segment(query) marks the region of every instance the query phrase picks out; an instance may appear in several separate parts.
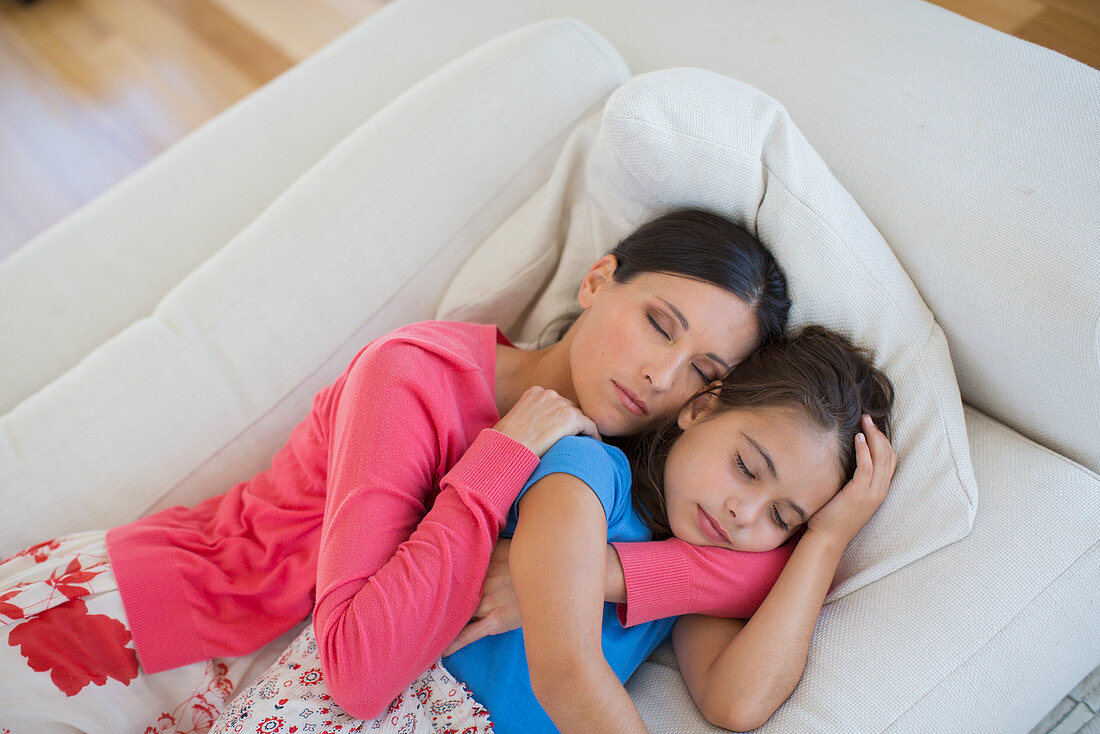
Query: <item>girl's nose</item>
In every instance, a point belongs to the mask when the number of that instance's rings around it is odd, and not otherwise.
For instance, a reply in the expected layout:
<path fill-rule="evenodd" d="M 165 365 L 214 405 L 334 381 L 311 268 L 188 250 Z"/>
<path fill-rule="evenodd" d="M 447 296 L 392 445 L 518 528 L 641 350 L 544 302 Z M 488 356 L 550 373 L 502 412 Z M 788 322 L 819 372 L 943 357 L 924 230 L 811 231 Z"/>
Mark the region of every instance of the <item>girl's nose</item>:
<path fill-rule="evenodd" d="M 731 497 L 726 504 L 726 509 L 730 519 L 737 527 L 747 527 L 752 525 L 760 511 L 762 503 L 744 499 L 744 498 L 739 499 Z"/>

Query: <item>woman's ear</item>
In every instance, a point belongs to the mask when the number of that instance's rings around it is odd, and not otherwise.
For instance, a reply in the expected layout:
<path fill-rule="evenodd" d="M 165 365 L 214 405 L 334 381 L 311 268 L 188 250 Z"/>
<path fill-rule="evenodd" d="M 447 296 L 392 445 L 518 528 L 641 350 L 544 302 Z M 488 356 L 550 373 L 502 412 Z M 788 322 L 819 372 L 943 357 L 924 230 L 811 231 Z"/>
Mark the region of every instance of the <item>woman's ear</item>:
<path fill-rule="evenodd" d="M 578 296 L 579 305 L 584 309 L 590 308 L 592 304 L 592 299 L 599 288 L 612 281 L 612 276 L 618 265 L 617 258 L 613 255 L 609 254 L 602 257 L 593 264 L 582 280 Z"/>
<path fill-rule="evenodd" d="M 718 389 L 722 383 L 715 381 L 706 387 L 706 391 L 691 400 L 681 411 L 678 416 L 677 423 L 681 430 L 685 430 L 709 416 L 718 403 Z"/>

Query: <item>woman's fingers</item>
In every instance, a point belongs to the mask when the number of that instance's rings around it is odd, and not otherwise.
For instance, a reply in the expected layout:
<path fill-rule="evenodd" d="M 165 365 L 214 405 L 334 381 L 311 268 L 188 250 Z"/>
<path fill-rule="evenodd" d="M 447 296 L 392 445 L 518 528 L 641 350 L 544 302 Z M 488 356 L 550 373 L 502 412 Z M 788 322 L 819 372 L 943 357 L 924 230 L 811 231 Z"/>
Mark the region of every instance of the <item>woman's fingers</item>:
<path fill-rule="evenodd" d="M 596 424 L 581 412 L 575 404 L 554 391 L 536 386 L 528 389 L 494 428 L 525 445 L 540 457 L 558 440 L 565 436 L 583 434 L 601 439 Z"/>
<path fill-rule="evenodd" d="M 577 433 L 589 436 L 597 440 L 602 441 L 602 437 L 599 432 L 596 423 L 582 413 L 581 414 L 578 408 L 578 413 L 582 420 L 581 428 Z"/>
<path fill-rule="evenodd" d="M 488 635 L 509 631 L 509 627 L 502 626 L 495 616 L 491 615 L 471 622 L 465 626 L 443 652 L 441 656 L 447 656 L 468 645 Z"/>

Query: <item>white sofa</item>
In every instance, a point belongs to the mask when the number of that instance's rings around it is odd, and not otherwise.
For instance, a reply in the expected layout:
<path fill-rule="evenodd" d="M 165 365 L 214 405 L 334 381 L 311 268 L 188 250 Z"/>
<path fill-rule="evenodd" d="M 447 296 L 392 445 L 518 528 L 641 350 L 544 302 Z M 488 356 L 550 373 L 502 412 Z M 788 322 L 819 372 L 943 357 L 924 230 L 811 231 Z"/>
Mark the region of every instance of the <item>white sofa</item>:
<path fill-rule="evenodd" d="M 449 278 L 465 256 L 548 170 L 550 158 L 534 154 L 518 175 L 488 165 L 475 175 L 514 182 L 515 194 L 464 220 L 460 191 L 452 210 L 432 213 L 461 223 L 461 241 L 414 278 L 402 274 L 415 254 L 389 252 L 381 241 L 362 242 L 382 266 L 370 275 L 379 315 L 331 352 L 323 366 L 299 364 L 296 352 L 312 350 L 311 335 L 279 331 L 281 314 L 266 324 L 243 320 L 224 338 L 250 344 L 277 341 L 288 356 L 278 368 L 286 399 L 268 403 L 239 385 L 153 391 L 124 417 L 133 425 L 152 424 L 173 409 L 193 425 L 176 447 L 171 434 L 138 437 L 119 423 L 86 420 L 118 391 L 143 388 L 124 368 L 191 328 L 177 285 L 188 282 L 192 299 L 225 297 L 193 286 L 263 262 L 263 240 L 248 236 L 248 225 L 315 164 L 407 88 L 461 54 L 502 33 L 545 18 L 575 16 L 607 39 L 634 73 L 679 66 L 703 67 L 752 84 L 778 100 L 886 239 L 946 333 L 965 409 L 966 428 L 979 498 L 972 533 L 825 607 L 804 681 L 763 731 L 1027 731 L 1100 661 L 1100 318 L 1100 72 L 915 0 L 813 2 L 696 0 L 678 3 L 476 0 L 399 0 L 188 137 L 112 191 L 51 229 L 0 266 L 0 412 L 0 491 L 5 503 L 1 554 L 50 535 L 118 523 L 169 502 L 191 502 L 262 466 L 311 395 L 363 340 L 403 322 L 432 316 Z M 667 649 L 660 650 L 633 678 L 629 687 L 653 732 L 711 732 L 690 704 Z M 135 454 L 122 463 L 96 452 L 60 450 L 83 431 Z M 548 141 L 572 119 L 565 110 L 540 133 Z M 95 501 L 71 498 L 79 480 L 93 488 Z M 500 144 L 513 151 L 538 142 L 518 135 Z M 190 407 L 190 395 L 203 389 L 216 397 Z M 156 333 L 146 317 L 171 314 Z M 375 145 L 383 152 L 400 143 L 396 138 Z M 313 300 L 335 297 L 317 288 Z"/>

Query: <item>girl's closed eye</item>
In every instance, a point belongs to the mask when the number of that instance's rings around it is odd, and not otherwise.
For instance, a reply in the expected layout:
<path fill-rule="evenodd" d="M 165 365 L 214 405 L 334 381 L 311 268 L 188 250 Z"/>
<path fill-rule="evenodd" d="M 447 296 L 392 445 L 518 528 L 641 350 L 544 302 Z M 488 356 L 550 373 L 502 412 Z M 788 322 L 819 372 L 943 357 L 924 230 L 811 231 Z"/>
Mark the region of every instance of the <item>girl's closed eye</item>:
<path fill-rule="evenodd" d="M 780 529 L 785 532 L 789 530 L 790 528 L 789 524 L 784 521 L 779 511 L 777 506 L 773 505 L 772 509 L 773 511 L 773 519 Z"/>
<path fill-rule="evenodd" d="M 748 470 L 739 453 L 736 458 L 736 463 L 740 470 L 747 478 L 755 480 L 756 477 Z"/>

